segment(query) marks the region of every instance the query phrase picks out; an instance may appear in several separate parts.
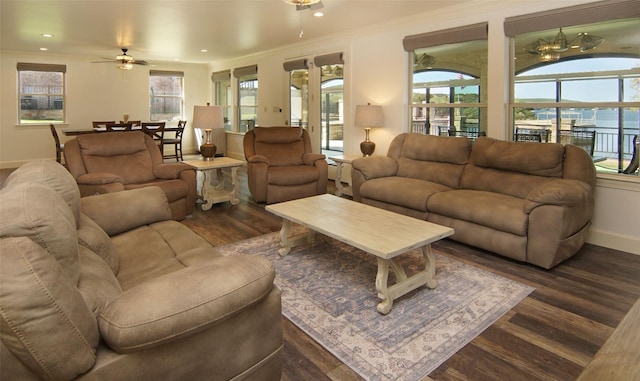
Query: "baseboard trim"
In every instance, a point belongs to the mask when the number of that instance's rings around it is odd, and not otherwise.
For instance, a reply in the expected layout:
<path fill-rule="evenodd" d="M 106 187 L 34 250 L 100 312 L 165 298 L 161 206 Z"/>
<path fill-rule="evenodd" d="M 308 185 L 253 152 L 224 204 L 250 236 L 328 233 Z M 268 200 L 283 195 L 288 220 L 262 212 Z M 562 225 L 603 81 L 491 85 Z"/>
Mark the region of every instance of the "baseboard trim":
<path fill-rule="evenodd" d="M 590 229 L 585 242 L 592 244 L 626 252 L 638 255 L 640 255 L 640 239 L 636 237 L 621 235 L 613 232 L 593 229 Z"/>

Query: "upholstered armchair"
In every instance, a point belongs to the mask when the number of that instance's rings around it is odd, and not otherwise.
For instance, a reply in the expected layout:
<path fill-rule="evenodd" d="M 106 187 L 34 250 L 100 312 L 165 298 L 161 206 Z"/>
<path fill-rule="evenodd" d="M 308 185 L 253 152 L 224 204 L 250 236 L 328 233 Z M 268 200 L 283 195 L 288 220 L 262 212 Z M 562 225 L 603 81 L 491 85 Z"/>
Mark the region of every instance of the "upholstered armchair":
<path fill-rule="evenodd" d="M 243 142 L 245 157 L 247 161 L 248 185 L 255 202 L 265 202 L 269 204 L 326 193 L 328 177 L 328 166 L 324 155 L 312 153 L 310 138 L 307 131 L 298 127 L 258 127 L 245 133 Z"/>
<path fill-rule="evenodd" d="M 150 186 L 159 186 L 167 196 L 174 220 L 181 220 L 193 212 L 197 196 L 196 185 L 196 174 L 194 168 L 182 163 L 164 164 L 161 152 L 152 137 L 138 131 L 131 132 L 111 132 L 81 135 L 65 143 L 64 157 L 69 170 L 78 184 L 82 197 Z"/>

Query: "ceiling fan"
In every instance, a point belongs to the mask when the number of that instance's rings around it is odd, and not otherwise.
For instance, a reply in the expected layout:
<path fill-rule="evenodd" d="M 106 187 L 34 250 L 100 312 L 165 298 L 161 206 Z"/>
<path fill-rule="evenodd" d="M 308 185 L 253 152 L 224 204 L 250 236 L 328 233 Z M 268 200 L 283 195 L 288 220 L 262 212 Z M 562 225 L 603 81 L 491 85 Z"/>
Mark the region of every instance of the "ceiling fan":
<path fill-rule="evenodd" d="M 135 60 L 132 56 L 127 54 L 128 50 L 127 48 L 121 48 L 122 54 L 118 55 L 115 59 L 111 59 L 103 57 L 106 61 L 95 61 L 91 63 L 117 63 L 116 68 L 123 70 L 132 70 L 134 65 L 148 65 L 148 62 L 143 60 Z"/>

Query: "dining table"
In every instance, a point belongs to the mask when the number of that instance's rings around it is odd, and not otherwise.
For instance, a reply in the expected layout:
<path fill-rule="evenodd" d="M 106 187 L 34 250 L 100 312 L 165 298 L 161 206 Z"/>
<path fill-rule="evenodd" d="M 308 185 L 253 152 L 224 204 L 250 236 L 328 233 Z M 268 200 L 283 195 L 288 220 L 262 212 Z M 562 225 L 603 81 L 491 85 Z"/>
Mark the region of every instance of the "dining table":
<path fill-rule="evenodd" d="M 81 135 L 86 134 L 100 133 L 107 132 L 107 128 L 101 127 L 99 128 L 92 128 L 88 129 L 84 128 L 66 128 L 61 130 L 65 136 L 77 136 Z M 164 131 L 174 132 L 178 130 L 178 126 L 174 126 L 170 127 L 164 127 Z M 142 131 L 142 126 L 133 126 L 131 131 Z M 117 132 L 116 130 L 112 132 Z"/>

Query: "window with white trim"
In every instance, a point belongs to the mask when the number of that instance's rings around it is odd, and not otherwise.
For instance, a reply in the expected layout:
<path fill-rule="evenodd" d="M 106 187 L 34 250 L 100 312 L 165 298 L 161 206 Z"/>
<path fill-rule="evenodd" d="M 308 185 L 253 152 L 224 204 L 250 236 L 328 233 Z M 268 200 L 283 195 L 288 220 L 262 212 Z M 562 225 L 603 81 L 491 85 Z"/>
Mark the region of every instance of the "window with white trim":
<path fill-rule="evenodd" d="M 150 121 L 171 121 L 184 120 L 184 91 L 183 87 L 184 73 L 177 71 L 170 71 L 150 70 L 149 78 L 150 98 Z"/>
<path fill-rule="evenodd" d="M 17 63 L 18 85 L 18 124 L 25 124 L 60 123 L 65 123 L 65 83 L 66 65 L 45 64 L 31 63 Z"/>

